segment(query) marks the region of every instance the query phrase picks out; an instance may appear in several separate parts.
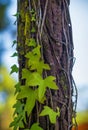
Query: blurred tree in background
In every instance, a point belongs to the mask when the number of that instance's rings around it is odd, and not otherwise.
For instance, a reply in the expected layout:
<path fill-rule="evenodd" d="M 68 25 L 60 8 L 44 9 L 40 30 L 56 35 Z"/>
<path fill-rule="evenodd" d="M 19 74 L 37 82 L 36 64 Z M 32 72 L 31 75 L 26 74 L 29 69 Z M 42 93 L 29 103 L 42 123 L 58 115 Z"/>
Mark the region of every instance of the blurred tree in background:
<path fill-rule="evenodd" d="M 15 102 L 15 98 L 13 97 L 14 93 L 14 87 L 13 87 L 15 83 L 15 80 L 12 78 L 11 77 L 9 74 L 8 70 L 7 69 L 3 63 L 3 57 L 5 50 L 6 52 L 5 48 L 5 44 L 2 39 L 2 33 L 6 31 L 10 24 L 9 24 L 10 22 L 7 12 L 8 7 L 11 5 L 11 0 L 0 0 L 0 130 L 11 130 L 11 128 L 9 128 L 9 123 L 10 123 L 12 119 L 12 115 L 13 111 L 12 106 L 13 102 Z M 8 62 L 8 59 L 7 60 Z"/>
<path fill-rule="evenodd" d="M 12 0 L 0 0 L 0 32 L 5 30 L 6 28 L 9 24 L 9 20 L 7 14 L 7 12 L 6 12 L 9 5 L 10 5 L 11 1 Z"/>
<path fill-rule="evenodd" d="M 10 121 L 11 123 L 13 110 L 12 106 L 15 101 L 15 97 L 13 96 L 14 94 L 14 86 L 15 82 L 14 79 L 12 79 L 7 70 L 5 67 L 1 67 L 0 70 L 0 130 L 10 130 L 9 125 Z"/>
<path fill-rule="evenodd" d="M 11 2 L 11 0 L 0 0 L 0 38 L 1 38 L 1 34 L 4 30 L 5 31 L 9 24 L 9 19 L 7 15 L 7 9 Z M 5 52 L 4 44 L 1 39 L 0 41 L 0 67 L 2 64 L 2 57 L 4 50 Z"/>

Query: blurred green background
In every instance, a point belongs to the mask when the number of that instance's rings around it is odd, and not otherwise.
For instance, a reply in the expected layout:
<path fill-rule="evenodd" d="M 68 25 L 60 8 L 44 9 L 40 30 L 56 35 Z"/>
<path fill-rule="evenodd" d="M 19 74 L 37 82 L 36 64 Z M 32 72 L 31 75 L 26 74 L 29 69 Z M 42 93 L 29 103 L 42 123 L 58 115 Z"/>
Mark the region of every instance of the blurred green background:
<path fill-rule="evenodd" d="M 12 48 L 13 40 L 17 39 L 16 38 L 16 18 L 13 16 L 16 12 L 17 5 L 16 0 L 0 0 L 0 130 L 11 130 L 11 128 L 9 128 L 9 125 L 12 120 L 13 111 L 14 111 L 12 107 L 15 102 L 14 89 L 14 85 L 16 84 L 17 80 L 17 74 L 14 74 L 10 75 L 10 68 L 15 62 L 17 65 L 17 60 L 16 58 L 12 58 L 11 56 L 15 51 L 16 47 Z M 88 68 L 88 61 L 86 58 L 86 62 L 84 61 L 86 53 L 87 52 L 86 49 L 88 45 L 86 44 L 87 42 L 86 38 L 87 40 L 86 34 L 88 34 L 86 31 L 88 29 L 87 25 L 88 21 L 87 10 L 88 12 L 88 1 L 86 0 L 73 0 L 75 1 L 71 1 L 70 11 L 71 13 L 71 17 L 73 28 L 73 38 L 75 49 L 75 56 L 77 57 L 77 61 L 75 67 L 74 65 L 74 69 L 73 73 L 78 89 L 79 94 L 78 98 L 77 113 L 77 119 L 79 126 L 79 130 L 88 130 L 88 86 L 88 79 L 87 81 L 88 76 L 86 75 L 88 75 L 86 65 Z M 82 61 L 82 56 L 84 56 L 83 59 Z M 86 71 L 84 70 L 85 68 L 86 70 Z M 81 60 L 80 58 L 81 56 Z"/>

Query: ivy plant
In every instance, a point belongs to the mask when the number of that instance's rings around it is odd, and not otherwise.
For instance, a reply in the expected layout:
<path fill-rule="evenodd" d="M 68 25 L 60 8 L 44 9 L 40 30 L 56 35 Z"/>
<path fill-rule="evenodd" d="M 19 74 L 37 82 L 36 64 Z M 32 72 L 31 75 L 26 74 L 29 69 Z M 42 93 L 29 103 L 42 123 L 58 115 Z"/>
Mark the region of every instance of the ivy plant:
<path fill-rule="evenodd" d="M 15 108 L 14 115 L 14 119 L 12 123 L 11 122 L 10 127 L 13 127 L 13 130 L 17 130 L 19 128 L 24 128 L 24 130 L 43 130 L 39 125 L 39 124 L 40 123 L 36 122 L 29 128 L 25 129 L 24 123 L 25 125 L 26 121 L 26 113 L 29 117 L 34 108 L 37 100 L 37 102 L 41 103 L 39 104 L 43 104 L 46 99 L 46 94 L 47 88 L 50 89 L 57 91 L 58 89 L 58 87 L 55 82 L 55 77 L 51 75 L 44 77 L 42 76 L 44 70 L 50 70 L 50 66 L 48 64 L 44 63 L 44 61 L 41 57 L 41 46 L 37 43 L 35 38 L 32 37 L 28 40 L 26 40 L 26 45 L 31 51 L 26 53 L 25 56 L 25 58 L 27 62 L 27 67 L 22 69 L 22 80 L 25 80 L 25 84 L 23 86 L 19 81 L 15 86 L 16 89 L 15 94 L 17 95 L 16 99 L 16 103 L 14 104 L 13 108 Z M 51 123 L 55 124 L 56 122 L 56 118 L 60 115 L 59 108 L 56 108 L 57 111 L 54 111 L 52 108 L 48 106 L 44 106 L 44 108 L 39 115 L 40 116 L 44 116 L 48 115 Z M 20 70 L 19 69 L 15 64 L 11 67 L 11 70 L 10 74 L 14 73 L 15 71 L 16 73 Z M 35 15 L 37 14 L 33 11 L 32 9 L 30 13 L 32 14 L 31 22 L 35 22 L 36 20 Z M 11 57 L 18 56 L 18 54 L 16 51 Z M 13 46 L 18 42 L 14 41 L 13 41 Z M 19 13 L 15 15 L 18 16 Z"/>

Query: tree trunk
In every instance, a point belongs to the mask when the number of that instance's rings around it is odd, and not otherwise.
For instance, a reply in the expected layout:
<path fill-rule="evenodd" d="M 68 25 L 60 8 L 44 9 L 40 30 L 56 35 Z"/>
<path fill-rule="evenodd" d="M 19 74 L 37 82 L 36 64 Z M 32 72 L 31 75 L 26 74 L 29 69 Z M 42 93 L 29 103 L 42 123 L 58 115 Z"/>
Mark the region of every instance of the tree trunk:
<path fill-rule="evenodd" d="M 18 11 L 20 14 L 17 21 L 18 26 L 17 33 L 18 33 L 17 38 L 18 46 L 17 44 L 17 49 L 19 53 L 18 59 L 19 61 L 19 81 L 20 81 L 22 85 L 26 82 L 20 78 L 22 78 L 22 69 L 27 67 L 26 65 L 26 61 L 25 56 L 26 52 L 30 51 L 26 45 L 27 40 L 33 37 L 37 40 L 36 41 L 40 43 L 42 47 L 41 52 L 43 60 L 44 58 L 45 63 L 47 63 L 50 65 L 51 69 L 50 71 L 44 71 L 43 75 L 45 76 L 48 75 L 52 75 L 56 77 L 56 84 L 58 85 L 59 89 L 59 90 L 55 92 L 55 91 L 47 89 L 47 94 L 46 92 L 47 99 L 44 105 L 46 104 L 54 109 L 54 111 L 57 106 L 60 108 L 60 116 L 57 120 L 55 125 L 51 124 L 48 117 L 38 117 L 39 110 L 42 110 L 43 106 L 37 102 L 35 107 L 29 118 L 27 116 L 27 121 L 28 121 L 25 127 L 26 128 L 30 127 L 33 122 L 35 122 L 39 121 L 41 127 L 45 130 L 71 130 L 72 128 L 73 105 L 72 99 L 73 89 L 72 66 L 73 68 L 73 47 L 72 32 L 72 28 L 69 13 L 69 4 L 70 4 L 69 0 L 19 0 L 18 3 Z M 31 23 L 30 17 L 30 9 L 34 9 L 36 11 L 36 15 L 37 21 Z M 30 30 L 31 30 L 34 25 L 37 31 L 33 33 L 32 34 Z M 22 130 L 21 127 L 20 130 Z"/>

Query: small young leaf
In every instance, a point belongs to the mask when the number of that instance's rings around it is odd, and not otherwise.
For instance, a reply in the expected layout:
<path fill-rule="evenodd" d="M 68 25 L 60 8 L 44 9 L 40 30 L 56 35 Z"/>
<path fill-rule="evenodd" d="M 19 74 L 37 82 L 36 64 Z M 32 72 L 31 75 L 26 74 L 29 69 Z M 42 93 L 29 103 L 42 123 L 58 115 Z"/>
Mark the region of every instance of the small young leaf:
<path fill-rule="evenodd" d="M 19 69 L 16 65 L 15 63 L 12 67 L 11 65 L 11 70 L 10 74 L 15 73 L 13 72 L 17 73 Z"/>
<path fill-rule="evenodd" d="M 35 12 L 34 8 L 33 10 L 32 8 L 30 11 L 31 14 L 34 14 Z"/>
<path fill-rule="evenodd" d="M 33 54 L 39 56 L 41 59 L 41 54 L 40 50 L 41 46 L 39 44 L 37 47 L 32 50 Z"/>
<path fill-rule="evenodd" d="M 12 47 L 16 44 L 18 43 L 16 42 L 18 41 L 14 40 L 12 46 Z"/>
<path fill-rule="evenodd" d="M 18 56 L 18 53 L 17 52 L 13 53 L 14 54 L 10 57 L 12 57 Z"/>
<path fill-rule="evenodd" d="M 37 30 L 33 27 L 31 30 L 31 33 L 35 33 L 36 31 Z"/>
<path fill-rule="evenodd" d="M 36 20 L 35 16 L 32 16 L 31 21 L 33 22 L 37 21 Z"/>
<path fill-rule="evenodd" d="M 31 126 L 30 130 L 43 130 L 39 125 L 39 123 L 35 123 Z"/>
<path fill-rule="evenodd" d="M 31 52 L 29 52 L 24 56 L 27 58 L 31 60 L 37 59 L 37 60 L 41 58 L 40 47 L 40 45 L 38 45 L 38 46 L 34 48 Z"/>
<path fill-rule="evenodd" d="M 60 112 L 58 112 L 60 111 L 56 112 L 54 110 L 47 106 L 44 106 L 44 108 L 40 114 L 40 116 L 44 116 L 49 115 L 50 122 L 54 124 L 56 123 L 56 117 L 59 116 L 60 116 Z"/>
<path fill-rule="evenodd" d="M 34 38 L 30 38 L 29 43 L 28 41 L 27 46 L 31 46 L 35 47 L 36 46 L 36 42 Z"/>
<path fill-rule="evenodd" d="M 15 94 L 20 91 L 20 86 L 21 86 L 19 82 L 15 85 L 15 90 L 16 88 L 15 93 Z"/>
<path fill-rule="evenodd" d="M 19 17 L 20 13 L 18 11 L 17 13 L 12 16 Z"/>

